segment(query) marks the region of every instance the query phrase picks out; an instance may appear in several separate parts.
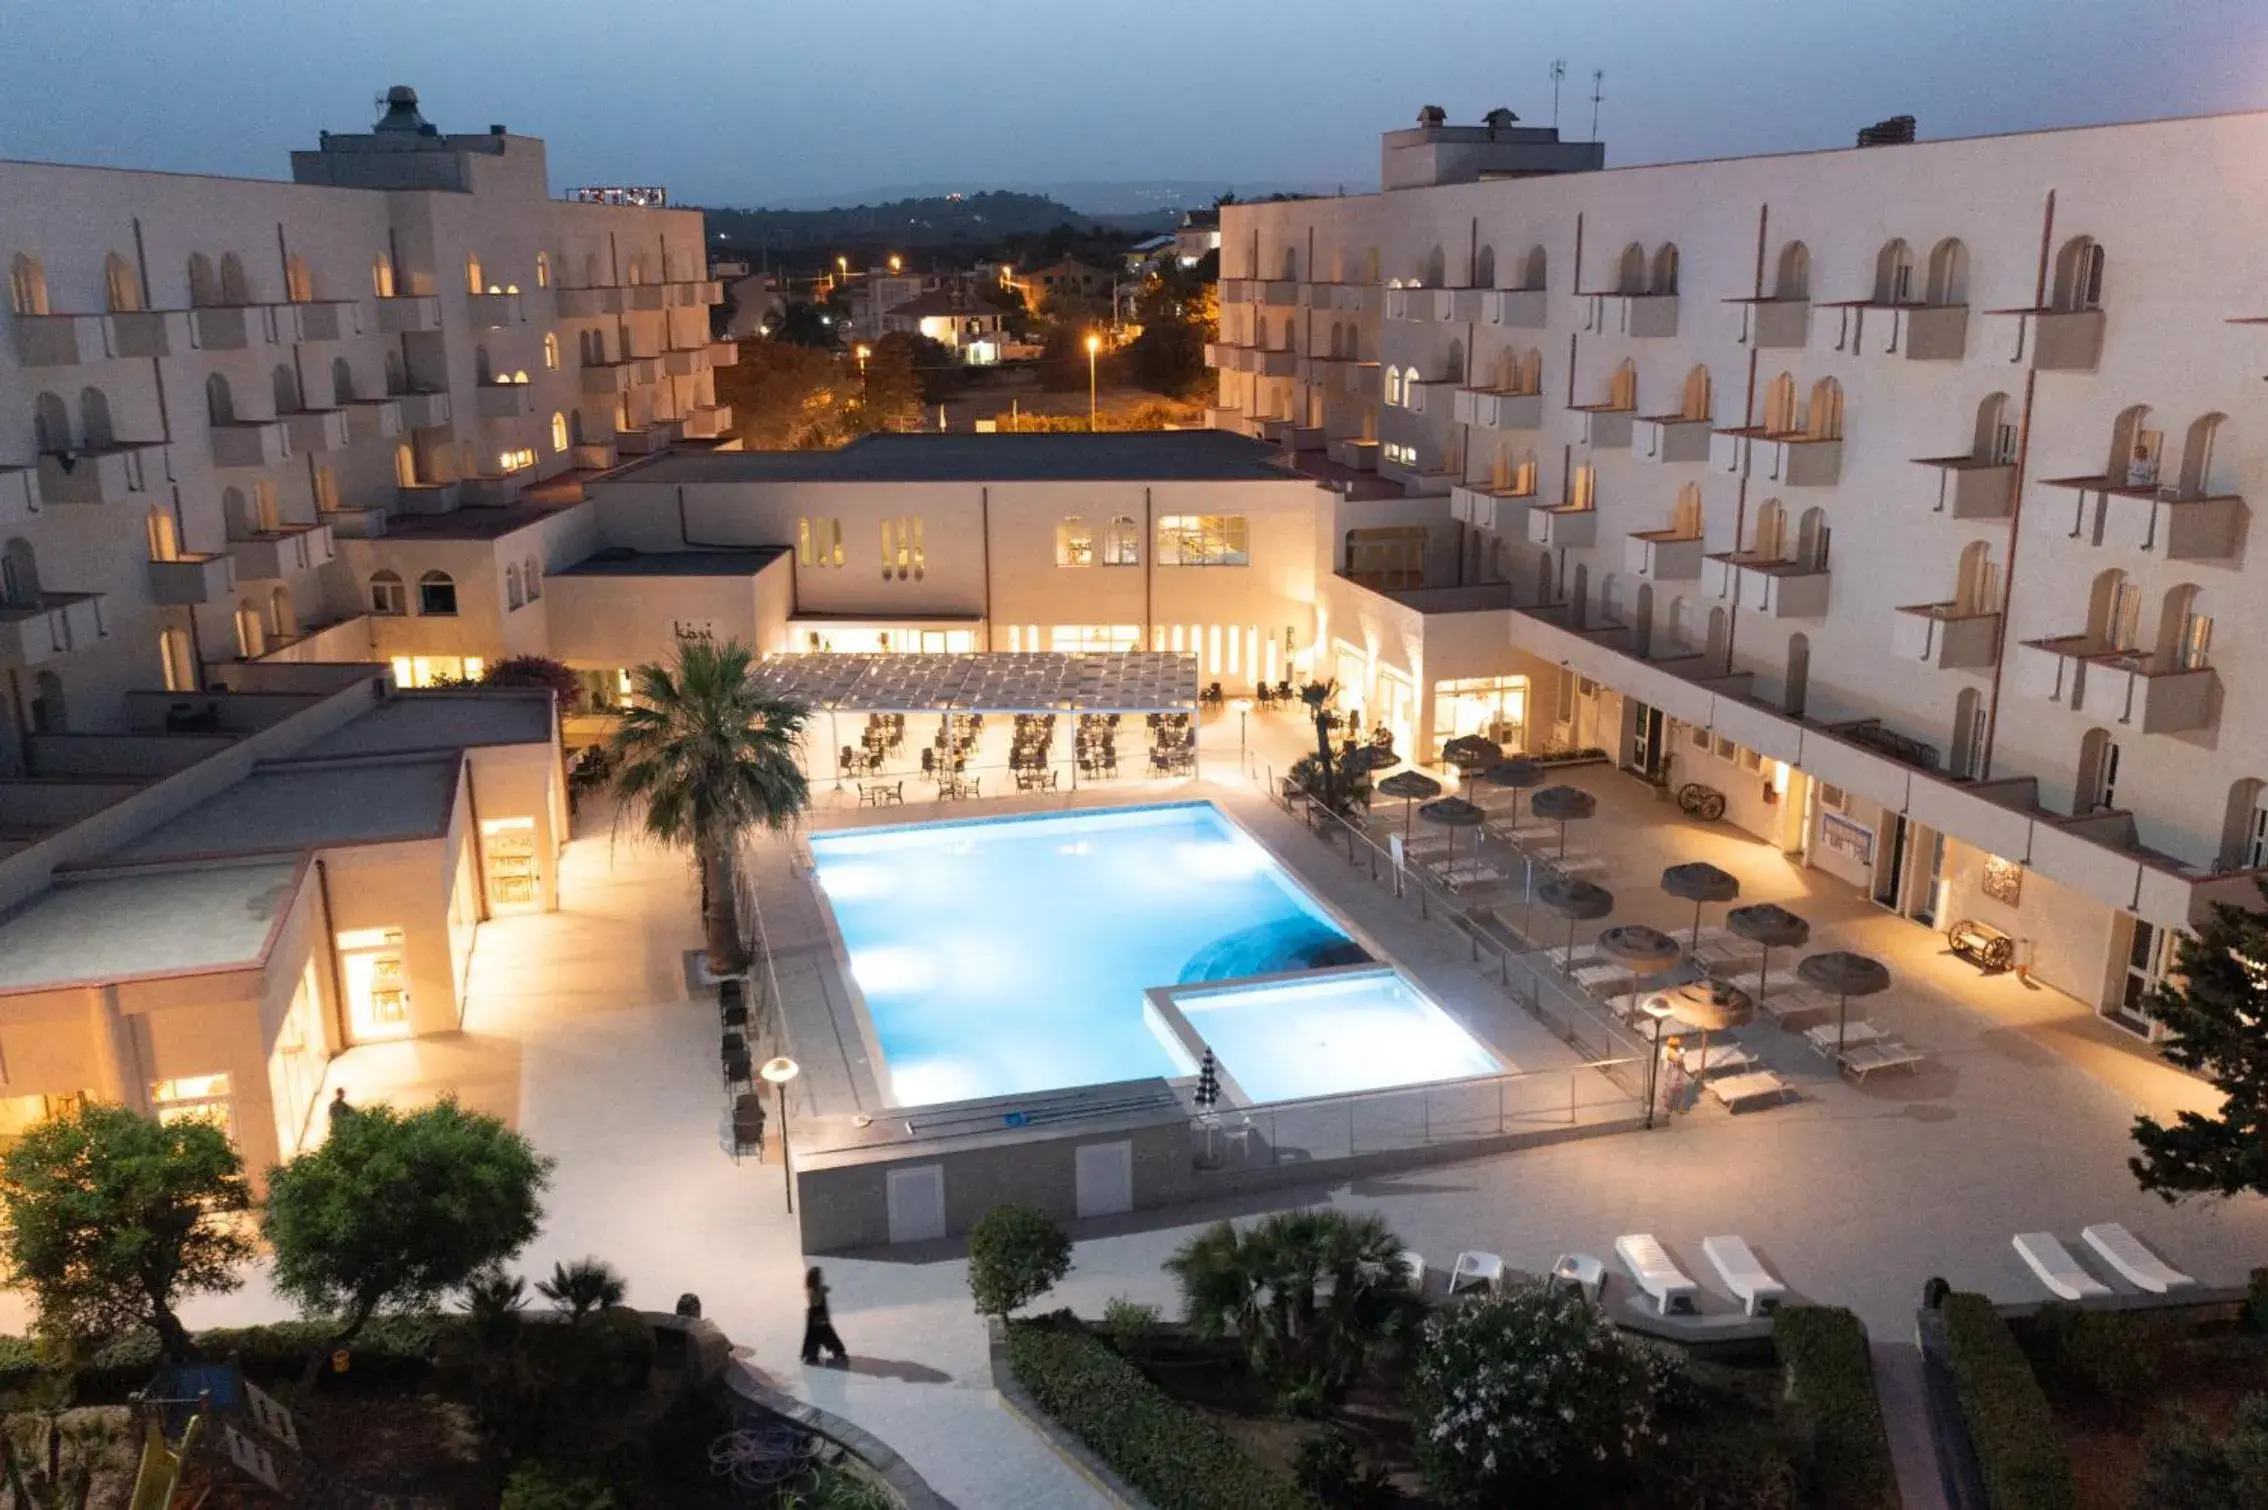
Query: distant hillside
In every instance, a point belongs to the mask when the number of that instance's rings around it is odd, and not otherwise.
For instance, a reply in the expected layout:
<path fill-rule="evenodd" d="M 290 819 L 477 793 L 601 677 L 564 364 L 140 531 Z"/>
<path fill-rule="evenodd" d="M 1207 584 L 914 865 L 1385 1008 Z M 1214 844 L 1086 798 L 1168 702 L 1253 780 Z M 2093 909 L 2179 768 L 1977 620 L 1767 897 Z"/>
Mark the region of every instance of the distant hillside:
<path fill-rule="evenodd" d="M 887 246 L 906 249 L 939 248 L 995 242 L 1006 236 L 1043 234 L 1063 225 L 1083 234 L 1103 230 L 1149 229 L 1148 220 L 1170 225 L 1172 217 L 1162 213 L 1133 226 L 1134 217 L 1089 217 L 1045 196 L 992 190 L 964 196 L 947 195 L 900 199 L 885 203 L 820 209 L 705 209 L 709 236 L 732 246 L 784 252 Z"/>

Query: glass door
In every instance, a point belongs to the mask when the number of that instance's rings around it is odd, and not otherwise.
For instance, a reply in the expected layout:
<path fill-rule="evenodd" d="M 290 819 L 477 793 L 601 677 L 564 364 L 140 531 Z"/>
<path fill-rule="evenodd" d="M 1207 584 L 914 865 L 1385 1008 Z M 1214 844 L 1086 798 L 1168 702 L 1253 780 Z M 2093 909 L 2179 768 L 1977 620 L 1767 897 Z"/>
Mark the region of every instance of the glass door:
<path fill-rule="evenodd" d="M 531 817 L 483 821 L 481 828 L 488 900 L 492 912 L 526 911 L 540 906 L 540 879 L 535 828 Z"/>
<path fill-rule="evenodd" d="M 349 1038 L 356 1042 L 379 1041 L 407 1036 L 410 1032 L 409 991 L 401 928 L 374 928 L 341 932 L 337 938 L 342 977 L 346 985 Z"/>
<path fill-rule="evenodd" d="M 1656 783 L 1662 779 L 1664 766 L 1664 717 L 1661 710 L 1633 700 L 1632 734 L 1627 764 L 1629 769 Z"/>
<path fill-rule="evenodd" d="M 2170 968 L 2174 934 L 2136 917 L 2116 1002 L 2103 1013 L 2119 1026 L 2146 1037 L 2155 1036 L 2156 1020 L 2147 1010 L 2147 1001 Z"/>

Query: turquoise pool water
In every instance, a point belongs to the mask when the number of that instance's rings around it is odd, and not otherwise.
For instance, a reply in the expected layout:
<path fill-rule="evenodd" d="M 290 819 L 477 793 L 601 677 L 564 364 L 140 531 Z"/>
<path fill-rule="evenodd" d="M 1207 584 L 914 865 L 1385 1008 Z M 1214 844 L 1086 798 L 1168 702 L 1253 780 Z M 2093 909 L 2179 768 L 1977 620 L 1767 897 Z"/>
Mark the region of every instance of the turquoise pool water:
<path fill-rule="evenodd" d="M 1266 1103 L 1381 1089 L 1499 1073 L 1505 1066 L 1437 1005 L 1389 967 L 1357 972 L 1336 972 L 1315 978 L 1176 994 L 1175 1005 L 1254 1103 Z"/>
<path fill-rule="evenodd" d="M 1263 848 L 1206 802 L 814 835 L 809 846 L 886 1064 L 888 1093 L 898 1105 L 918 1105 L 1194 1071 L 1144 1022 L 1145 989 L 1360 962 L 1368 956 L 1305 894 Z"/>

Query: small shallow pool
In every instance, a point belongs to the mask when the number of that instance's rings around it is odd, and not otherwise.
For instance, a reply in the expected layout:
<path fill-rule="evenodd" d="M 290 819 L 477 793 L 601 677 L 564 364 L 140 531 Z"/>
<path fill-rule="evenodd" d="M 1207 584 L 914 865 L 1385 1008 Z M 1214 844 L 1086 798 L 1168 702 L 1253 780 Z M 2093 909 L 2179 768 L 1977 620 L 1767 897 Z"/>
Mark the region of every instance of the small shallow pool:
<path fill-rule="evenodd" d="M 1173 1000 L 1197 1038 L 1209 1045 L 1252 1103 L 1293 1100 L 1499 1073 L 1506 1067 L 1442 1009 L 1389 967 L 1375 970 L 1334 972 L 1317 978 L 1173 994 Z"/>

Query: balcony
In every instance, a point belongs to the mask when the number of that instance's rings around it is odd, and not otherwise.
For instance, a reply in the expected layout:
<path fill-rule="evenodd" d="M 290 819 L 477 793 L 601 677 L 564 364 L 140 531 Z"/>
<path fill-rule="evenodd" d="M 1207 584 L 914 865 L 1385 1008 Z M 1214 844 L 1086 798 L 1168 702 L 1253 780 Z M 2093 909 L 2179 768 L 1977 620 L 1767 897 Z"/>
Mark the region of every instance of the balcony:
<path fill-rule="evenodd" d="M 1542 413 L 1542 395 L 1538 393 L 1514 393 L 1477 389 L 1457 389 L 1453 399 L 1453 417 L 1457 422 L 1506 431 L 1532 431 L 1540 428 Z"/>
<path fill-rule="evenodd" d="M 1436 308 L 1434 295 L 1438 290 L 1416 287 L 1389 288 L 1384 290 L 1384 317 L 1390 321 L 1431 322 L 1435 317 Z"/>
<path fill-rule="evenodd" d="M 1958 457 L 1916 459 L 1915 464 L 1936 469 L 1939 474 L 1937 497 L 1931 512 L 1957 519 L 2003 519 L 2009 516 L 2013 501 L 2014 463 L 1963 455 Z"/>
<path fill-rule="evenodd" d="M 667 285 L 671 306 L 677 308 L 704 308 L 723 302 L 723 285 L 721 280 L 696 279 L 676 281 Z"/>
<path fill-rule="evenodd" d="M 2105 325 L 2105 315 L 2101 309 L 2063 310 L 2041 307 L 1986 310 L 1988 317 L 2013 318 L 2017 324 L 2011 364 L 2020 364 L 2026 360 L 2026 343 L 2029 336 L 2031 366 L 2037 370 L 2093 372 L 2099 366 Z"/>
<path fill-rule="evenodd" d="M 2041 485 L 2076 492 L 2069 538 L 2094 546 L 2151 553 L 2176 561 L 2226 560 L 2236 554 L 2248 511 L 2241 495 L 2182 497 L 2176 488 L 2124 483 L 2107 476 L 2049 478 Z"/>
<path fill-rule="evenodd" d="M 137 499 L 145 492 L 147 470 L 153 462 L 161 480 L 164 469 L 163 445 L 123 444 L 97 450 L 86 450 L 66 454 L 44 453 L 38 459 L 39 492 L 43 504 L 114 504 Z"/>
<path fill-rule="evenodd" d="M 1635 338 L 1674 338 L 1678 330 L 1678 296 L 1673 294 L 1603 292 L 1591 294 L 1593 305 L 1589 329 L 1599 334 L 1617 334 Z"/>
<path fill-rule="evenodd" d="M 216 423 L 211 426 L 212 452 L 215 465 L 222 467 L 262 467 L 276 465 L 292 456 L 291 433 L 286 420 L 244 420 Z"/>
<path fill-rule="evenodd" d="M 1527 516 L 1527 536 L 1529 543 L 1546 548 L 1587 548 L 1596 544 L 1598 511 L 1595 507 L 1577 508 L 1562 504 L 1546 507 L 1530 507 Z"/>
<path fill-rule="evenodd" d="M 1758 425 L 1715 430 L 1710 439 L 1708 461 L 1712 470 L 1732 475 L 1747 475 L 1759 481 L 1785 486 L 1833 486 L 1840 480 L 1841 438 L 1814 437 L 1803 433 L 1774 433 Z"/>
<path fill-rule="evenodd" d="M 398 335 L 434 332 L 441 328 L 440 301 L 436 295 L 387 295 L 376 300 L 378 327 L 381 333 Z"/>
<path fill-rule="evenodd" d="M 1900 606 L 1892 625 L 1892 650 L 1898 656 L 1940 669 L 1976 670 L 1989 669 L 1996 658 L 2001 620 L 2000 613 L 1968 611 L 1955 602 Z"/>
<path fill-rule="evenodd" d="M 289 338 L 288 306 L 280 307 L 285 313 L 279 318 L 279 306 L 268 304 L 196 307 L 190 312 L 195 347 L 205 350 L 244 350 L 275 345 Z"/>
<path fill-rule="evenodd" d="M 468 507 L 506 507 L 520 502 L 524 488 L 535 480 L 532 467 L 522 467 L 506 472 L 483 473 L 465 477 L 459 483 L 461 502 Z"/>
<path fill-rule="evenodd" d="M 692 377 L 708 369 L 708 349 L 705 345 L 689 350 L 669 350 L 662 355 L 663 370 L 671 377 Z"/>
<path fill-rule="evenodd" d="M 227 554 L 190 554 L 168 561 L 148 562 L 149 585 L 152 602 L 162 606 L 196 606 L 227 601 L 236 585 L 235 559 Z"/>
<path fill-rule="evenodd" d="M 1712 421 L 1705 417 L 1692 419 L 1679 414 L 1640 418 L 1634 422 L 1632 446 L 1637 455 L 1664 463 L 1684 463 L 1707 462 L 1710 458 Z"/>
<path fill-rule="evenodd" d="M 1220 371 L 1238 371 L 1249 370 L 1245 360 L 1251 348 L 1233 342 L 1217 341 L 1205 344 L 1204 351 L 1206 364 Z"/>
<path fill-rule="evenodd" d="M 621 430 L 616 433 L 615 443 L 619 452 L 626 455 L 654 454 L 664 451 L 678 438 L 679 428 L 674 422 L 657 421 L 649 425 Z"/>
<path fill-rule="evenodd" d="M 398 435 L 403 426 L 402 402 L 396 398 L 362 399 L 347 398 L 340 401 L 342 409 L 348 416 L 350 431 L 357 436 L 375 439 L 387 439 Z"/>
<path fill-rule="evenodd" d="M 1740 343 L 1762 349 L 1795 349 L 1807 346 L 1811 308 L 1810 300 L 1767 297 L 1752 297 L 1727 300 L 1741 308 L 1742 322 L 1739 337 Z"/>
<path fill-rule="evenodd" d="M 1222 305 L 1239 304 L 1249 302 L 1253 299 L 1254 280 L 1223 277 L 1217 282 L 1217 300 Z"/>
<path fill-rule="evenodd" d="M 624 308 L 623 289 L 613 286 L 579 288 L 559 288 L 555 293 L 560 318 L 591 318 L 621 314 Z"/>
<path fill-rule="evenodd" d="M 1578 405 L 1571 411 L 1582 415 L 1583 443 L 1595 450 L 1631 448 L 1635 410 L 1607 405 Z"/>
<path fill-rule="evenodd" d="M 1358 397 L 1378 399 L 1382 391 L 1382 368 L 1378 362 L 1349 362 L 1341 375 L 1345 392 Z"/>
<path fill-rule="evenodd" d="M 238 581 L 261 581 L 281 579 L 319 567 L 334 559 L 333 529 L 329 523 L 286 525 L 274 530 L 262 530 L 228 542 L 228 553 L 235 558 Z"/>
<path fill-rule="evenodd" d="M 654 380 L 657 363 L 652 359 L 631 359 L 620 362 L 588 364 L 582 368 L 582 391 L 587 394 L 618 394 Z"/>
<path fill-rule="evenodd" d="M 1349 283 L 1333 285 L 1333 307 L 1339 311 L 1359 313 L 1378 308 L 1381 302 L 1379 296 L 1382 291 L 1370 285 Z"/>
<path fill-rule="evenodd" d="M 287 306 L 298 341 L 306 343 L 332 342 L 360 334 L 357 305 L 352 301 L 327 300 L 295 303 Z"/>
<path fill-rule="evenodd" d="M 1752 552 L 1736 552 L 1705 556 L 1705 591 L 1767 617 L 1783 619 L 1816 619 L 1826 615 L 1829 595 L 1829 572 L 1823 564 L 1761 556 Z"/>
<path fill-rule="evenodd" d="M 345 449 L 351 442 L 353 428 L 349 411 L 343 407 L 325 410 L 307 410 L 284 416 L 288 431 L 291 450 L 296 453 L 325 452 Z"/>
<path fill-rule="evenodd" d="M 1480 303 L 1481 322 L 1505 328 L 1543 329 L 1548 321 L 1547 292 L 1540 289 L 1484 290 Z"/>
<path fill-rule="evenodd" d="M 664 310 L 668 307 L 668 295 L 666 286 L 661 284 L 633 284 L 625 288 L 626 310 L 630 312 L 648 312 Z"/>
<path fill-rule="evenodd" d="M 525 323 L 526 315 L 523 305 L 523 295 L 517 292 L 491 291 L 484 293 L 467 293 L 467 310 L 470 323 L 476 328 L 505 328 Z"/>
<path fill-rule="evenodd" d="M 104 360 L 114 355 L 111 345 L 111 330 L 107 317 L 100 314 L 18 314 L 13 317 L 18 358 L 25 367 L 73 366 Z"/>
<path fill-rule="evenodd" d="M 535 407 L 532 385 L 524 383 L 489 383 L 476 384 L 476 412 L 479 418 L 486 420 L 506 420 L 526 417 L 534 413 Z"/>
<path fill-rule="evenodd" d="M 1531 513 L 1537 500 L 1534 491 L 1462 482 L 1452 488 L 1450 495 L 1451 517 L 1474 528 L 1501 534 L 1516 529 L 1525 532 L 1528 527 L 1519 522 Z"/>
<path fill-rule="evenodd" d="M 398 510 L 404 514 L 423 515 L 448 513 L 459 507 L 461 502 L 457 482 L 444 483 L 396 485 L 395 499 Z"/>
<path fill-rule="evenodd" d="M 1264 306 L 1284 308 L 1293 307 L 1298 303 L 1298 285 L 1292 280 L 1260 280 L 1255 283 L 1253 301 Z"/>
<path fill-rule="evenodd" d="M 1705 550 L 1703 539 L 1696 536 L 1686 536 L 1675 530 L 1632 532 L 1625 536 L 1625 569 L 1640 579 L 1653 582 L 1682 582 L 1700 579 Z"/>
<path fill-rule="evenodd" d="M 1335 308 L 1335 291 L 1339 285 L 1323 282 L 1303 282 L 1298 285 L 1297 303 L 1300 308 L 1326 311 Z"/>
<path fill-rule="evenodd" d="M 732 410 L 729 405 L 711 405 L 692 408 L 686 415 L 683 422 L 683 433 L 687 439 L 721 439 L 731 432 Z"/>
<path fill-rule="evenodd" d="M 453 407 L 450 395 L 446 391 L 404 393 L 390 396 L 400 409 L 402 425 L 413 430 L 438 427 L 450 424 L 453 418 Z"/>
<path fill-rule="evenodd" d="M 106 636 L 100 594 L 42 592 L 34 605 L 0 606 L 0 661 L 33 667 L 94 644 Z"/>
<path fill-rule="evenodd" d="M 1475 324 L 1480 318 L 1485 290 L 1465 288 L 1461 289 L 1442 289 L 1435 292 L 1435 319 L 1440 322 Z"/>
<path fill-rule="evenodd" d="M 2020 693 L 2058 703 L 2094 722 L 2114 723 L 2147 733 L 2199 731 L 2214 726 L 2218 716 L 2218 677 L 2211 667 L 2184 667 L 2149 654 L 2107 647 L 2087 634 L 2023 642 L 2018 648 L 2015 682 Z"/>
<path fill-rule="evenodd" d="M 112 352 L 118 357 L 151 358 L 165 357 L 190 347 L 188 313 L 181 310 L 118 311 L 108 316 Z"/>
<path fill-rule="evenodd" d="M 1339 371 L 1345 364 L 1347 358 L 1330 356 L 1304 356 L 1297 359 L 1296 380 L 1304 385 L 1338 391 L 1341 386 Z"/>
<path fill-rule="evenodd" d="M 709 365 L 713 368 L 721 368 L 736 365 L 738 361 L 738 344 L 733 341 L 711 341 L 707 347 Z"/>
<path fill-rule="evenodd" d="M 1379 459 L 1379 442 L 1375 440 L 1349 437 L 1327 442 L 1326 454 L 1333 463 L 1351 470 L 1366 472 L 1376 472 Z"/>
<path fill-rule="evenodd" d="M 1911 360 L 1960 360 L 1964 356 L 1969 308 L 1964 304 L 1929 305 L 1862 300 L 1835 302 L 1822 307 L 1838 310 L 1842 319 L 1834 349 L 1855 354 L 1902 355 Z M 1864 335 L 1865 316 L 1872 311 L 1888 315 L 1889 334 L 1879 347 L 1870 348 Z"/>
<path fill-rule="evenodd" d="M 1300 359 L 1296 352 L 1288 348 L 1278 349 L 1253 349 L 1247 369 L 1261 376 L 1272 378 L 1290 378 L 1296 376 Z"/>

